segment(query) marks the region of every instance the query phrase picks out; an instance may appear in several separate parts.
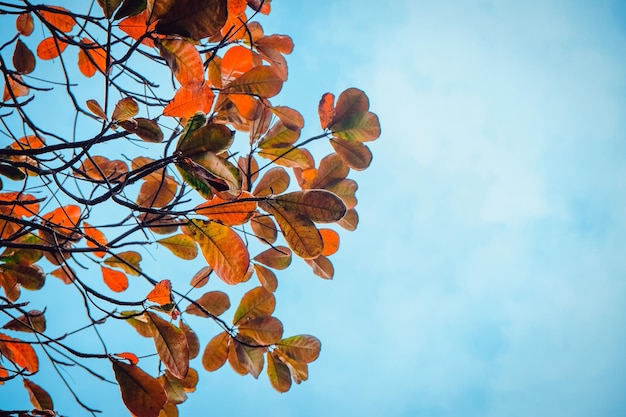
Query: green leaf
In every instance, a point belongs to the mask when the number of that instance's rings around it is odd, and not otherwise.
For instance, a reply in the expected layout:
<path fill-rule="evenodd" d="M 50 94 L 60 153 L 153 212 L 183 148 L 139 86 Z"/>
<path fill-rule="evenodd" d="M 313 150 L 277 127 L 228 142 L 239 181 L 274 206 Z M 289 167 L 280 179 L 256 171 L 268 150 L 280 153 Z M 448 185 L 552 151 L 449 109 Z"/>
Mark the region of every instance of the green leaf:
<path fill-rule="evenodd" d="M 135 365 L 130 365 L 120 361 L 112 360 L 112 365 L 116 379 L 119 385 L 123 401 L 127 408 L 137 417 L 157 417 L 167 400 L 167 396 L 160 382 Z"/>
<path fill-rule="evenodd" d="M 149 119 L 141 117 L 119 122 L 120 126 L 129 132 L 133 133 L 144 141 L 154 143 L 159 143 L 163 141 L 163 133 L 156 121 Z"/>
<path fill-rule="evenodd" d="M 234 132 L 224 125 L 211 123 L 203 125 L 193 130 L 189 130 L 183 139 L 180 140 L 176 150 L 187 156 L 191 156 L 208 152 L 219 154 L 229 149 L 233 142 L 234 138 Z"/>

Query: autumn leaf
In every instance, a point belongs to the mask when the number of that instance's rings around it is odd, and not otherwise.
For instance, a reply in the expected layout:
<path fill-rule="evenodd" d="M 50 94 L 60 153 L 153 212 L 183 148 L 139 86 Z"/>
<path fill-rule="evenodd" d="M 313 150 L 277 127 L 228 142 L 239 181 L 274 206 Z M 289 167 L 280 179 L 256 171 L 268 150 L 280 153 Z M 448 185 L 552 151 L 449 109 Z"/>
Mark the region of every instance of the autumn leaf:
<path fill-rule="evenodd" d="M 283 331 L 282 323 L 274 317 L 268 316 L 261 316 L 245 321 L 238 326 L 238 330 L 239 334 L 251 339 L 262 345 L 270 345 L 276 343 L 281 339 Z"/>
<path fill-rule="evenodd" d="M 104 14 L 107 19 L 109 19 L 113 16 L 113 12 L 118 8 L 122 1 L 123 0 L 98 0 L 98 3 L 102 9 Z"/>
<path fill-rule="evenodd" d="M 24 378 L 23 381 L 24 386 L 29 395 L 30 401 L 34 408 L 40 410 L 54 410 L 53 402 L 48 392 L 38 385 L 26 378 Z"/>
<path fill-rule="evenodd" d="M 21 74 L 29 74 L 34 70 L 35 66 L 35 59 L 34 55 L 26 45 L 19 39 L 17 39 L 14 52 L 12 57 L 14 67 L 17 72 Z"/>
<path fill-rule="evenodd" d="M 173 117 L 189 118 L 199 111 L 206 113 L 210 112 L 214 98 L 214 94 L 211 89 L 206 83 L 200 86 L 194 85 L 184 85 L 177 90 L 173 98 L 163 110 L 163 115 Z"/>
<path fill-rule="evenodd" d="M 139 358 L 134 354 L 130 352 L 123 352 L 114 354 L 116 356 L 120 358 L 128 360 L 131 365 L 135 365 L 139 362 Z"/>
<path fill-rule="evenodd" d="M 83 161 L 79 170 L 77 170 L 76 175 L 95 181 L 107 181 L 111 182 L 120 181 L 129 171 L 128 166 L 124 161 L 118 160 L 110 160 L 102 156 L 96 155 L 88 158 Z"/>
<path fill-rule="evenodd" d="M 262 287 L 256 287 L 244 294 L 234 315 L 233 324 L 237 325 L 247 320 L 253 319 L 258 317 L 271 315 L 274 311 L 276 302 L 273 294 Z"/>
<path fill-rule="evenodd" d="M 198 304 L 211 315 L 216 317 L 222 314 L 230 308 L 230 301 L 228 296 L 226 293 L 219 291 L 212 291 L 204 294 L 194 302 Z M 195 304 L 190 304 L 184 312 L 202 317 L 208 317 L 210 316 Z"/>
<path fill-rule="evenodd" d="M 191 157 L 209 152 L 219 154 L 229 149 L 234 140 L 234 132 L 224 125 L 213 123 L 206 123 L 206 116 L 202 113 L 197 113 L 193 118 L 189 119 L 175 149 L 186 156 Z"/>
<path fill-rule="evenodd" d="M 183 331 L 175 325 L 164 320 L 156 314 L 151 312 L 146 313 L 154 325 L 156 331 L 153 336 L 157 352 L 161 360 L 167 369 L 176 377 L 180 379 L 184 378 L 187 373 L 189 365 L 189 354 L 186 337 Z"/>
<path fill-rule="evenodd" d="M 2 101 L 6 102 L 6 101 L 20 97 L 28 95 L 30 91 L 28 87 L 24 84 L 22 79 L 19 74 L 9 74 L 4 89 Z"/>
<path fill-rule="evenodd" d="M 233 340 L 235 346 L 230 345 L 233 350 L 233 346 L 237 362 L 242 367 L 256 379 L 257 379 L 261 372 L 264 365 L 264 354 L 267 349 L 263 348 L 253 347 L 248 344 L 241 343 L 236 340 Z"/>
<path fill-rule="evenodd" d="M 137 417 L 158 417 L 160 411 L 166 402 L 167 398 L 166 394 L 162 386 L 157 379 L 152 377 L 136 365 L 128 364 L 116 360 L 112 360 L 112 364 L 116 379 L 119 385 L 123 401 L 127 408 Z"/>
<path fill-rule="evenodd" d="M 291 358 L 297 361 L 308 363 L 312 362 L 317 359 L 321 350 L 321 342 L 316 337 L 309 335 L 298 335 L 283 339 L 276 343 L 277 348 Z"/>
<path fill-rule="evenodd" d="M 30 13 L 23 13 L 19 14 L 16 20 L 16 26 L 17 30 L 21 35 L 26 36 L 30 36 L 34 29 L 34 24 L 32 16 Z"/>
<path fill-rule="evenodd" d="M 18 339 L 12 338 L 4 334 L 0 333 L 0 353 L 10 361 L 19 367 L 25 369 L 31 373 L 36 373 L 39 369 L 39 365 L 38 358 L 32 346 Z"/>
<path fill-rule="evenodd" d="M 171 289 L 171 281 L 166 279 L 167 280 L 162 280 L 156 284 L 152 290 L 147 294 L 146 299 L 150 301 L 160 305 L 164 305 L 168 304 L 172 302 Z"/>
<path fill-rule="evenodd" d="M 281 361 L 276 353 L 272 352 L 267 352 L 266 356 L 267 364 L 267 373 L 271 384 L 277 391 L 283 393 L 288 391 L 291 386 L 291 374 L 287 365 L 286 365 Z"/>
<path fill-rule="evenodd" d="M 267 171 L 259 181 L 253 191 L 253 195 L 260 197 L 270 195 L 275 195 L 282 194 L 289 187 L 290 178 L 285 169 L 280 167 L 274 167 Z"/>
<path fill-rule="evenodd" d="M 331 93 L 325 93 L 322 97 L 319 103 L 318 109 L 318 113 L 322 129 L 327 129 L 332 122 L 335 116 L 334 100 L 335 96 Z"/>
<path fill-rule="evenodd" d="M 311 267 L 314 274 L 324 279 L 332 279 L 334 275 L 334 268 L 331 261 L 324 255 L 321 255 L 313 259 L 305 259 L 305 262 Z"/>
<path fill-rule="evenodd" d="M 256 237 L 263 242 L 268 244 L 272 244 L 276 241 L 277 237 L 277 227 L 275 223 L 270 216 L 264 215 L 255 215 L 250 221 L 250 225 L 252 230 Z"/>
<path fill-rule="evenodd" d="M 178 35 L 190 38 L 197 41 L 211 36 L 219 32 L 226 21 L 227 17 L 227 0 L 178 0 L 175 2 L 171 0 L 163 0 L 159 2 L 148 2 L 156 4 L 151 14 L 150 22 L 157 21 L 156 29 L 158 33 L 169 35 Z"/>
<path fill-rule="evenodd" d="M 46 321 L 44 316 L 44 312 L 37 310 L 30 310 L 25 314 L 20 316 L 15 319 L 11 320 L 2 327 L 4 329 L 26 332 L 37 332 L 41 333 L 45 331 L 46 327 Z"/>
<path fill-rule="evenodd" d="M 84 233 L 86 237 L 86 243 L 87 247 L 95 248 L 106 247 L 107 245 L 107 240 L 105 236 L 101 231 L 86 222 L 82 223 Z M 102 251 L 95 251 L 94 255 L 101 258 L 105 256 L 106 252 Z"/>
<path fill-rule="evenodd" d="M 108 120 L 106 114 L 100 105 L 96 100 L 92 99 L 86 101 L 86 104 L 90 111 L 95 115 L 100 118 L 104 120 Z"/>
<path fill-rule="evenodd" d="M 128 279 L 124 273 L 119 271 L 114 270 L 106 267 L 101 267 L 102 276 L 105 283 L 112 291 L 119 292 L 125 291 L 128 287 Z"/>
<path fill-rule="evenodd" d="M 351 88 L 346 90 L 338 97 L 333 120 L 328 127 L 332 132 L 334 136 L 353 141 L 364 142 L 375 140 L 380 136 L 380 124 L 378 118 L 375 114 L 368 111 L 369 107 L 369 100 L 363 91 L 355 88 Z"/>
<path fill-rule="evenodd" d="M 189 351 L 189 360 L 193 359 L 198 356 L 200 347 L 198 336 L 196 334 L 188 325 L 181 321 L 180 327 L 183 331 L 187 340 L 187 343 Z M 194 369 L 190 368 L 186 378 L 188 378 L 192 370 Z M 197 381 L 197 372 L 196 374 L 196 383 Z"/>
<path fill-rule="evenodd" d="M 319 229 L 323 242 L 323 248 L 322 255 L 329 256 L 337 252 L 339 245 L 339 236 L 337 232 L 331 229 Z"/>
<path fill-rule="evenodd" d="M 203 84 L 204 80 L 204 70 L 202 60 L 198 51 L 193 44 L 186 40 L 174 38 L 170 39 L 157 40 L 156 45 L 160 54 L 165 60 L 180 84 L 184 86 L 199 86 Z"/>
<path fill-rule="evenodd" d="M 270 98 L 275 96 L 282 90 L 283 81 L 270 66 L 260 66 L 253 68 L 224 86 L 222 91 L 229 94 L 250 94 L 265 98 Z"/>
<path fill-rule="evenodd" d="M 130 275 L 139 276 L 141 269 L 139 264 L 142 259 L 141 255 L 137 252 L 133 251 L 126 251 L 111 256 L 104 260 L 104 263 L 110 266 L 119 268 L 123 270 Z"/>
<path fill-rule="evenodd" d="M 208 343 L 203 351 L 202 362 L 203 366 L 207 371 L 212 372 L 222 367 L 228 358 L 228 342 L 230 337 L 227 332 L 222 332 L 212 338 Z"/>
<path fill-rule="evenodd" d="M 204 222 L 192 219 L 186 228 L 189 234 L 199 245 L 207 262 L 213 269 L 218 277 L 228 284 L 236 284 L 245 281 L 249 266 L 249 255 L 245 244 L 236 232 L 229 227 L 215 222 Z"/>
<path fill-rule="evenodd" d="M 164 246 L 170 250 L 173 254 L 182 259 L 186 260 L 190 260 L 195 259 L 198 253 L 196 242 L 189 236 L 183 234 L 180 234 L 157 240 L 158 243 Z"/>
<path fill-rule="evenodd" d="M 210 266 L 205 266 L 198 271 L 192 278 L 189 285 L 195 288 L 199 288 L 207 284 L 209 280 L 210 275 L 213 271 Z"/>
<path fill-rule="evenodd" d="M 263 264 L 271 268 L 281 270 L 287 268 L 291 263 L 292 256 L 289 248 L 282 246 L 274 246 L 253 257 L 255 261 Z"/>
<path fill-rule="evenodd" d="M 112 116 L 112 120 L 119 122 L 127 120 L 137 115 L 139 108 L 137 102 L 133 98 L 129 97 L 125 97 L 117 102 L 114 109 Z"/>
<path fill-rule="evenodd" d="M 227 200 L 216 194 L 211 200 L 207 202 L 195 207 L 194 210 L 197 214 L 205 216 L 208 218 L 229 226 L 239 225 L 247 223 L 254 213 L 257 207 L 257 202 L 253 200 L 253 196 L 249 193 L 243 191 L 239 196 L 231 200 Z"/>
<path fill-rule="evenodd" d="M 118 28 L 134 39 L 138 40 L 147 33 L 151 32 L 154 28 L 155 24 L 147 25 L 147 10 L 144 9 L 141 13 L 129 15 L 119 22 Z M 151 48 L 155 46 L 155 45 L 152 39 L 148 37 L 144 37 L 141 43 Z M 118 13 L 124 9 L 124 4 L 118 12 Z"/>
<path fill-rule="evenodd" d="M 133 133 L 145 142 L 159 143 L 163 141 L 164 135 L 158 123 L 154 120 L 141 117 L 131 119 L 117 123 L 127 131 Z"/>
<path fill-rule="evenodd" d="M 335 151 L 350 168 L 357 170 L 363 170 L 370 166 L 373 157 L 369 148 L 361 142 L 347 140 L 337 137 L 333 137 L 330 142 Z"/>
<path fill-rule="evenodd" d="M 76 23 L 74 19 L 71 15 L 70 11 L 62 7 L 56 6 L 48 6 L 48 10 L 42 10 L 40 11 L 42 18 L 62 32 L 70 32 Z"/>
<path fill-rule="evenodd" d="M 60 39 L 55 37 L 49 37 L 42 40 L 38 45 L 36 51 L 37 56 L 43 60 L 50 60 L 55 58 L 59 56 L 66 48 L 68 44 L 64 42 Z"/>
<path fill-rule="evenodd" d="M 267 290 L 271 292 L 276 291 L 278 285 L 276 276 L 274 272 L 268 268 L 262 265 L 255 263 L 253 266 L 260 284 Z"/>

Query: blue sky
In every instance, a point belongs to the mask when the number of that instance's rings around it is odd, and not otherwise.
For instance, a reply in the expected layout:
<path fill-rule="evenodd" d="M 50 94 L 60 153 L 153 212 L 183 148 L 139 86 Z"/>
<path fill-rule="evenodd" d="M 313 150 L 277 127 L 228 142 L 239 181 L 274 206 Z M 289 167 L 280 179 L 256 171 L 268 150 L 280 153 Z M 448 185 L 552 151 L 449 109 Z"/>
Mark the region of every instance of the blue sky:
<path fill-rule="evenodd" d="M 323 340 L 322 356 L 310 366 L 310 380 L 282 395 L 273 391 L 263 374 L 259 381 L 236 375 L 227 367 L 213 374 L 201 373 L 201 387 L 181 408 L 181 415 L 214 414 L 273 416 L 494 416 L 626 416 L 626 255 L 626 8 L 617 1 L 397 1 L 387 4 L 371 1 L 274 2 L 272 14 L 262 21 L 267 32 L 291 34 L 297 48 L 289 58 L 290 78 L 275 103 L 293 106 L 304 113 L 310 135 L 317 134 L 316 104 L 322 93 L 354 86 L 365 90 L 382 124 L 383 136 L 371 145 L 375 158 L 371 169 L 357 174 L 360 224 L 356 233 L 343 233 L 340 252 L 332 258 L 337 272 L 332 283 L 317 279 L 302 265 L 279 275 L 277 314 L 288 333 L 311 333 Z M 204 344 L 217 329 L 211 328 L 203 338 Z"/>

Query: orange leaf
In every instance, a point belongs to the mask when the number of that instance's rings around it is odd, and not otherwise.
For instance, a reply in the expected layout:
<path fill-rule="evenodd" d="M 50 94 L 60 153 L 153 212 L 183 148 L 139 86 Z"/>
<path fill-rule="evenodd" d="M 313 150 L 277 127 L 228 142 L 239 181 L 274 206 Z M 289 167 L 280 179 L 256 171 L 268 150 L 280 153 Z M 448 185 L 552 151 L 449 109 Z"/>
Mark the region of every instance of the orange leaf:
<path fill-rule="evenodd" d="M 106 238 L 102 232 L 96 228 L 85 222 L 83 222 L 83 231 L 85 236 L 89 238 L 86 242 L 87 247 L 96 248 L 102 247 L 106 247 L 108 242 Z M 106 252 L 102 251 L 94 252 L 94 255 L 101 258 L 104 257 Z"/>
<path fill-rule="evenodd" d="M 42 17 L 49 23 L 54 26 L 59 30 L 63 32 L 70 32 L 75 24 L 75 20 L 70 15 L 70 11 L 62 7 L 56 6 L 50 6 L 47 8 L 52 9 L 60 11 L 58 12 L 43 10 L 41 12 Z M 59 12 L 64 12 L 67 14 L 59 13 Z"/>
<path fill-rule="evenodd" d="M 334 95 L 331 93 L 325 93 L 322 97 L 319 103 L 318 109 L 318 113 L 322 129 L 328 128 L 334 118 L 335 114 L 334 101 Z"/>
<path fill-rule="evenodd" d="M 167 176 L 162 180 L 157 181 L 149 180 L 144 182 L 141 187 L 136 201 L 139 206 L 157 208 L 163 207 L 170 203 L 175 197 L 178 189 L 178 185 L 171 177 Z"/>
<path fill-rule="evenodd" d="M 42 216 L 42 219 L 51 225 L 60 233 L 67 235 L 71 235 L 72 229 L 76 228 L 79 222 L 81 214 L 81 209 L 76 205 L 65 205 L 67 206 L 60 207 Z"/>
<path fill-rule="evenodd" d="M 96 155 L 84 160 L 81 165 L 80 170 L 76 172 L 76 175 L 87 178 L 94 181 L 121 181 L 123 176 L 128 173 L 128 166 L 124 161 L 118 160 L 110 160 L 102 156 L 98 156 Z"/>
<path fill-rule="evenodd" d="M 370 166 L 373 157 L 371 152 L 367 146 L 360 142 L 347 140 L 337 137 L 333 137 L 330 142 L 335 151 L 350 168 L 357 170 L 363 170 Z"/>
<path fill-rule="evenodd" d="M 380 136 L 380 124 L 377 116 L 373 113 L 368 111 L 369 107 L 369 100 L 363 91 L 355 88 L 350 88 L 341 93 L 337 100 L 337 104 L 332 122 L 329 127 L 335 136 L 348 140 L 363 142 L 375 140 Z"/>
<path fill-rule="evenodd" d="M 50 60 L 55 58 L 59 56 L 67 47 L 67 43 L 63 42 L 61 39 L 53 37 L 49 37 L 44 39 L 39 43 L 36 51 L 37 55 L 40 59 L 46 60 Z"/>
<path fill-rule="evenodd" d="M 291 130 L 298 131 L 302 129 L 304 125 L 304 120 L 301 114 L 297 111 L 289 107 L 283 106 L 276 106 L 271 108 L 272 113 L 274 113 L 280 120 L 284 126 Z"/>
<path fill-rule="evenodd" d="M 162 280 L 156 284 L 152 290 L 147 294 L 146 299 L 160 305 L 164 305 L 168 304 L 172 302 L 171 289 L 171 284 L 170 280 Z"/>
<path fill-rule="evenodd" d="M 24 343 L 19 339 L 12 338 L 4 334 L 0 333 L 0 352 L 11 362 L 21 368 L 25 368 L 29 373 L 36 373 L 39 368 L 38 358 L 32 346 L 28 343 Z"/>
<path fill-rule="evenodd" d="M 106 285 L 112 290 L 116 292 L 120 292 L 125 291 L 128 287 L 128 280 L 127 276 L 123 273 L 106 267 L 101 267 L 103 279 Z"/>
<path fill-rule="evenodd" d="M 270 4 L 271 0 L 247 0 L 248 6 L 252 8 L 254 10 L 266 15 L 270 13 Z"/>
<path fill-rule="evenodd" d="M 137 417 L 157 417 L 167 400 L 166 394 L 160 382 L 135 365 L 128 364 L 113 359 L 112 364 L 116 379 L 120 387 L 123 401 L 127 408 Z"/>
<path fill-rule="evenodd" d="M 146 24 L 147 14 L 147 10 L 145 10 L 140 13 L 126 18 L 120 21 L 118 28 L 134 39 L 137 40 L 149 31 L 154 29 L 155 24 L 150 25 L 150 27 Z M 155 46 L 153 40 L 148 37 L 143 38 L 141 43 L 151 48 Z"/>
<path fill-rule="evenodd" d="M 339 236 L 337 232 L 331 229 L 319 229 L 324 245 L 322 255 L 329 256 L 337 252 L 339 245 Z"/>
<path fill-rule="evenodd" d="M 39 203 L 34 196 L 28 194 L 24 194 L 20 192 L 6 192 L 4 193 L 0 193 L 0 201 L 5 202 L 12 202 L 16 204 L 4 204 L 0 205 L 0 213 L 7 214 L 16 217 L 30 217 L 37 214 L 39 211 Z"/>
<path fill-rule="evenodd" d="M 206 346 L 203 353 L 202 360 L 203 367 L 210 372 L 215 371 L 223 366 L 227 359 L 228 355 L 228 342 L 230 338 L 227 332 L 222 332 L 212 338 Z"/>
<path fill-rule="evenodd" d="M 192 85 L 184 86 L 178 89 L 173 98 L 163 110 L 163 115 L 174 117 L 189 118 L 198 112 L 209 113 L 213 104 L 214 95 L 207 83 L 200 87 Z"/>
<path fill-rule="evenodd" d="M 188 233 L 200 246 L 204 256 L 208 263 L 213 269 L 218 277 L 228 284 L 235 284 L 243 282 L 249 278 L 247 275 L 249 266 L 249 255 L 245 244 L 239 235 L 229 227 L 215 222 L 204 222 L 197 220 L 191 220 L 190 224 L 186 228 Z"/>
<path fill-rule="evenodd" d="M 9 146 L 13 149 L 39 149 L 45 146 L 45 142 L 41 137 L 34 135 L 30 135 L 28 136 L 22 137 L 13 143 Z"/>
<path fill-rule="evenodd" d="M 4 89 L 2 101 L 6 101 L 22 96 L 28 95 L 30 90 L 27 86 L 23 84 L 22 77 L 18 74 L 9 74 L 7 81 L 8 81 Z"/>
<path fill-rule="evenodd" d="M 24 36 L 30 36 L 34 29 L 34 24 L 32 16 L 30 13 L 23 13 L 17 16 L 16 23 L 16 27 L 19 33 Z"/>
<path fill-rule="evenodd" d="M 79 68 L 85 76 L 90 77 L 94 75 L 96 69 L 103 73 L 107 72 L 107 55 L 106 51 L 103 47 L 96 44 L 87 38 L 83 38 L 81 41 L 81 47 L 79 50 Z"/>
<path fill-rule="evenodd" d="M 236 45 L 226 51 L 221 62 L 222 84 L 226 84 L 253 68 L 253 52 L 249 49 L 239 45 Z"/>
<path fill-rule="evenodd" d="M 198 336 L 196 334 L 188 325 L 183 322 L 181 322 L 180 326 L 184 333 L 186 337 L 189 350 L 189 360 L 193 359 L 198 356 L 200 347 L 199 342 Z M 186 379 L 188 379 L 193 370 L 195 374 L 195 371 L 191 368 L 190 368 L 187 375 Z M 197 381 L 197 373 L 196 375 L 196 383 Z"/>
<path fill-rule="evenodd" d="M 191 42 L 181 39 L 164 39 L 157 42 L 157 46 L 160 54 L 165 60 L 176 78 L 182 86 L 199 86 L 203 84 L 204 80 L 204 70 L 201 57 L 197 49 Z"/>
<path fill-rule="evenodd" d="M 60 279 L 63 283 L 68 284 L 72 283 L 74 280 L 74 273 L 66 265 L 62 265 L 61 267 L 56 269 L 49 273 L 52 275 Z"/>
<path fill-rule="evenodd" d="M 106 114 L 102 108 L 96 100 L 92 99 L 86 101 L 86 104 L 90 111 L 95 115 L 104 120 L 108 120 Z"/>
<path fill-rule="evenodd" d="M 125 359 L 127 359 L 131 365 L 135 365 L 139 362 L 139 358 L 134 354 L 130 352 L 123 352 L 114 354 L 116 356 Z"/>
<path fill-rule="evenodd" d="M 217 194 L 209 201 L 198 206 L 194 209 L 196 213 L 230 226 L 243 224 L 247 222 L 253 214 L 257 206 L 257 202 L 248 200 L 241 201 L 241 199 L 252 199 L 253 197 L 249 192 L 242 192 L 237 198 L 230 200 L 226 200 Z"/>

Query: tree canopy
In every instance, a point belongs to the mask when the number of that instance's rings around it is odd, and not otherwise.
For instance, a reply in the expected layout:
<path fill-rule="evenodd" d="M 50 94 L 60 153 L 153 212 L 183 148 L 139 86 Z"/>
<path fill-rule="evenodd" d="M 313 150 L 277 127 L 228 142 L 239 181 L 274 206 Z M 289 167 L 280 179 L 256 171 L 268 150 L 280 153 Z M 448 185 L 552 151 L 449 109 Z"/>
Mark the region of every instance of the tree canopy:
<path fill-rule="evenodd" d="M 289 35 L 266 34 L 257 19 L 270 13 L 270 0 L 102 0 L 73 6 L 35 5 L 25 1 L 0 3 L 0 17 L 4 28 L 0 48 L 0 67 L 4 85 L 0 113 L 0 183 L 0 313 L 0 385 L 22 384 L 31 401 L 21 409 L 0 411 L 0 415 L 57 415 L 64 407 L 54 402 L 39 371 L 44 361 L 83 409 L 95 415 L 105 404 L 86 404 L 67 376 L 117 383 L 124 404 L 135 417 L 178 416 L 177 408 L 198 385 L 200 368 L 212 373 L 228 362 L 236 373 L 258 378 L 264 369 L 272 386 L 281 393 L 308 379 L 308 364 L 319 358 L 321 343 L 314 335 L 286 333 L 275 313 L 278 272 L 289 268 L 293 258 L 301 258 L 319 278 L 333 279 L 332 256 L 339 250 L 339 229 L 355 230 L 359 220 L 355 207 L 357 184 L 349 175 L 369 167 L 373 158 L 367 143 L 380 137 L 380 125 L 365 93 L 357 88 L 322 95 L 318 105 L 320 134 L 301 138 L 305 118 L 295 108 L 272 104 L 288 77 L 287 57 L 295 47 Z M 151 353 L 139 348 L 135 339 L 123 340 L 124 350 L 111 350 L 110 327 L 132 327 L 134 338 L 151 341 Z M 55 323 L 46 310 L 69 303 L 81 304 L 82 316 Z M 149 255 L 157 264 L 179 262 L 180 276 L 168 277 L 148 272 L 144 266 Z M 210 277 L 231 286 L 244 285 L 243 297 L 232 300 L 233 294 L 210 288 Z M 66 284 L 61 292 L 31 301 L 31 294 L 48 292 L 50 278 Z M 184 267 L 200 255 L 207 262 L 199 271 Z M 325 152 L 321 146 L 309 147 L 313 143 L 328 142 Z M 96 341 L 86 346 L 79 338 Z"/>

